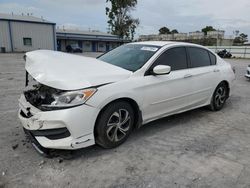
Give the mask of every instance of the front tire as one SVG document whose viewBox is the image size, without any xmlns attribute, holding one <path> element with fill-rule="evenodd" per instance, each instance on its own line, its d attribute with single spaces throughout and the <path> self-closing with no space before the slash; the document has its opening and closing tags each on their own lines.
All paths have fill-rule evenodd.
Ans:
<svg viewBox="0 0 250 188">
<path fill-rule="evenodd" d="M 124 142 L 126 141 L 132 130 L 134 123 L 134 111 L 130 104 L 126 102 L 121 101 L 119 102 L 115 102 L 108 105 L 101 113 L 98 118 L 97 123 L 95 128 L 96 138 L 96 143 L 104 148 L 113 148 L 118 146 Z"/>
<path fill-rule="evenodd" d="M 212 111 L 218 111 L 222 109 L 228 97 L 228 88 L 226 84 L 226 83 L 223 82 L 219 84 L 216 88 L 212 97 L 211 102 L 209 106 Z"/>
</svg>

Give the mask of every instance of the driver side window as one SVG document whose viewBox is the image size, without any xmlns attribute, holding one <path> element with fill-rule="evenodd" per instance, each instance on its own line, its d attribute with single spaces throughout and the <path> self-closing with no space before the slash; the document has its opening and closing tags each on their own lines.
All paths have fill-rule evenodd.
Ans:
<svg viewBox="0 0 250 188">
<path fill-rule="evenodd" d="M 153 67 L 157 66 L 158 65 L 166 65 L 170 66 L 172 71 L 176 70 L 187 69 L 188 67 L 186 51 L 185 47 L 177 47 L 169 49 L 162 54 L 160 56 L 154 63 Z"/>
</svg>

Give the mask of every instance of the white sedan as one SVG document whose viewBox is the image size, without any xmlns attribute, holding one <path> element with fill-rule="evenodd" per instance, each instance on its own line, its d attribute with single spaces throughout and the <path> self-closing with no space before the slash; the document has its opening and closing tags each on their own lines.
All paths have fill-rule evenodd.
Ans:
<svg viewBox="0 0 250 188">
<path fill-rule="evenodd" d="M 171 42 L 137 42 L 123 45 L 95 59 L 81 56 L 46 50 L 40 50 L 26 53 L 26 88 L 19 100 L 19 117 L 26 133 L 30 135 L 37 150 L 43 152 L 45 148 L 68 149 L 77 149 L 97 144 L 105 148 L 113 148 L 123 143 L 128 137 L 134 128 L 138 128 L 145 123 L 164 117 L 204 106 L 209 106 L 211 110 L 216 111 L 222 108 L 229 96 L 231 86 L 235 76 L 230 64 L 223 60 L 207 48 L 195 44 Z"/>
</svg>

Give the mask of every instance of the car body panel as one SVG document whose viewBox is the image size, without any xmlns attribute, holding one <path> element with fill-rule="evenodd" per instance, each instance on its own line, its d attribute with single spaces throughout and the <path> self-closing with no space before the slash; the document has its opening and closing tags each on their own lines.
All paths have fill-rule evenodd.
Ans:
<svg viewBox="0 0 250 188">
<path fill-rule="evenodd" d="M 64 110 L 44 111 L 37 109 L 30 104 L 21 96 L 19 103 L 22 111 L 27 114 L 27 107 L 33 116 L 29 118 L 19 117 L 22 123 L 25 128 L 31 130 L 50 129 L 54 128 L 67 127 L 72 136 L 62 139 L 52 141 L 44 137 L 36 138 L 41 145 L 48 148 L 71 149 L 86 147 L 95 143 L 94 130 L 96 121 L 99 114 L 104 107 L 113 101 L 125 98 L 132 100 L 138 105 L 142 118 L 142 124 L 167 116 L 180 113 L 203 106 L 209 105 L 214 91 L 220 82 L 225 81 L 229 84 L 229 88 L 231 88 L 235 76 L 230 64 L 226 62 L 214 53 L 202 46 L 192 44 L 171 42 L 140 42 L 137 44 L 154 45 L 162 46 L 141 68 L 134 73 L 92 58 L 88 58 L 56 52 L 44 51 L 38 51 L 27 53 L 26 66 L 26 70 L 39 82 L 46 85 L 60 89 L 71 90 L 84 88 L 98 86 L 98 91 L 82 105 Z M 146 75 L 145 73 L 162 53 L 171 48 L 180 46 L 192 46 L 206 49 L 212 53 L 217 57 L 217 64 L 209 66 L 172 71 L 168 74 L 164 75 Z"/>
<path fill-rule="evenodd" d="M 24 96 L 22 95 L 19 100 L 19 104 L 20 108 L 18 116 L 24 128 L 28 130 L 44 130 L 60 128 L 66 127 L 69 131 L 71 135 L 66 138 L 55 140 L 49 140 L 48 138 L 41 136 L 37 136 L 36 138 L 40 144 L 44 147 L 48 148 L 67 149 L 74 149 L 81 148 L 84 144 L 84 147 L 91 145 L 95 144 L 94 136 L 93 127 L 100 110 L 96 108 L 92 107 L 88 105 L 83 105 L 73 108 L 66 109 L 62 110 L 48 111 L 41 111 L 33 106 L 28 102 L 26 100 Z M 28 114 L 26 111 L 28 106 L 29 112 L 33 115 L 27 118 Z M 24 115 L 21 114 L 20 111 L 24 112 L 26 114 Z"/>
<path fill-rule="evenodd" d="M 104 62 L 94 58 L 87 57 L 58 52 L 46 50 L 39 50 L 26 53 L 26 65 L 25 67 L 29 74 L 37 81 L 45 85 L 55 88 L 65 90 L 72 90 L 81 89 L 113 82 L 128 78 L 132 73 L 129 71 L 113 65 Z"/>
</svg>

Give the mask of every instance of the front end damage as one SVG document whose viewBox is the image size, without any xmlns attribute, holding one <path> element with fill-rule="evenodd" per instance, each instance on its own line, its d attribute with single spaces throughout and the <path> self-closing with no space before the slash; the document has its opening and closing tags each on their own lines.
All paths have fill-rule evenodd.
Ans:
<svg viewBox="0 0 250 188">
<path fill-rule="evenodd" d="M 45 107 L 45 106 L 51 104 L 55 99 L 55 95 L 60 93 L 64 91 L 57 89 L 41 84 L 37 82 L 33 79 L 31 77 L 28 73 L 25 73 L 29 76 L 26 76 L 26 87 L 23 94 L 24 94 L 25 98 L 27 101 L 28 102 L 35 107 L 43 111 L 47 111 L 50 109 Z"/>
<path fill-rule="evenodd" d="M 131 76 L 132 72 L 94 58 L 85 57 L 66 53 L 47 50 L 37 50 L 25 53 L 26 86 L 24 91 L 19 100 L 19 118 L 23 126 L 41 146 L 45 148 L 62 149 L 74 149 L 83 148 L 95 144 L 94 135 L 94 128 L 97 117 L 100 110 L 97 106 L 92 106 L 88 104 L 88 100 L 97 92 L 98 88 L 108 83 L 113 83 L 127 78 Z"/>
<path fill-rule="evenodd" d="M 95 123 L 95 119 L 100 111 L 93 107 L 86 105 L 81 105 L 73 107 L 55 108 L 50 106 L 56 99 L 57 96 L 65 92 L 64 90 L 56 89 L 45 85 L 38 82 L 27 73 L 26 80 L 26 86 L 24 91 L 19 100 L 19 118 L 23 126 L 25 133 L 31 138 L 32 144 L 39 153 L 47 155 L 49 150 L 47 149 L 69 149 L 71 150 L 86 147 L 95 144 L 93 129 Z"/>
</svg>

